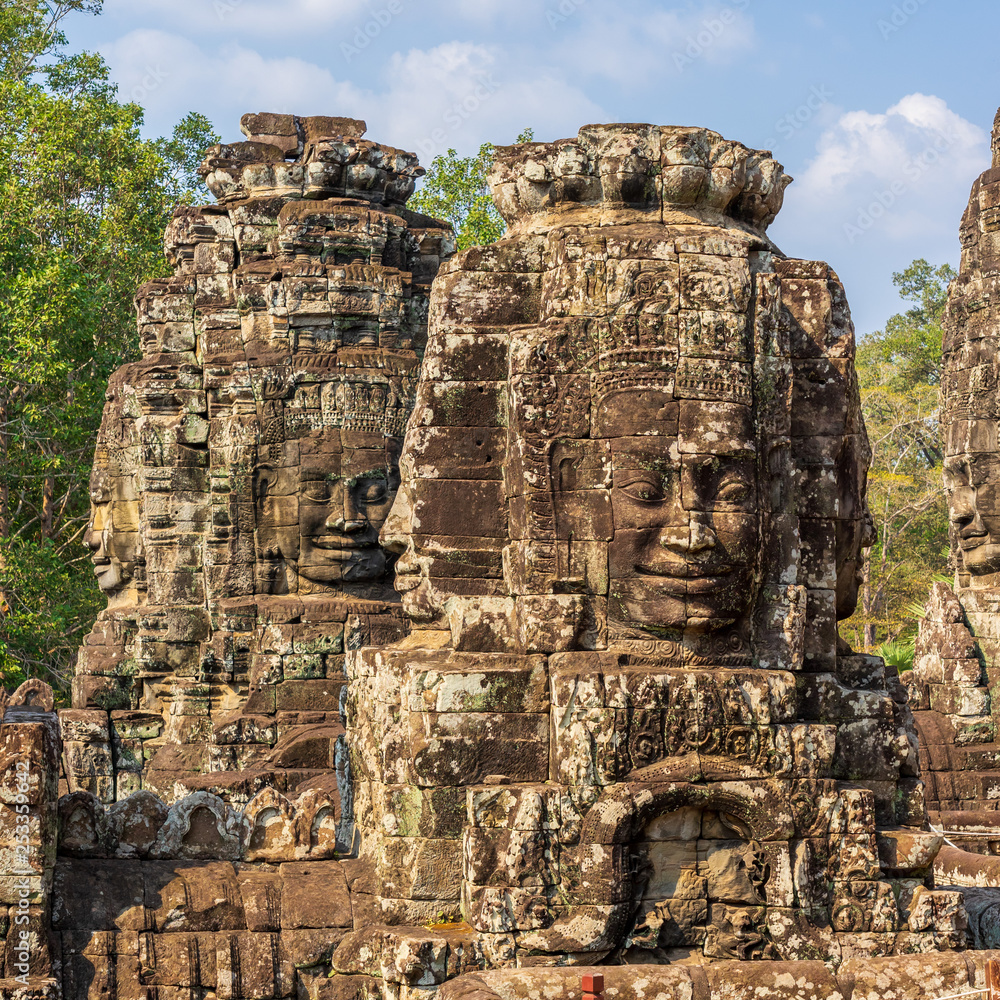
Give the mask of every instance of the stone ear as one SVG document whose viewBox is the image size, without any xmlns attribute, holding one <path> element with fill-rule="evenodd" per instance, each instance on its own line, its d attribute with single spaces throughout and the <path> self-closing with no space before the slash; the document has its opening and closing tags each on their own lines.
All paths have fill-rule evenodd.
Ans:
<svg viewBox="0 0 1000 1000">
<path fill-rule="evenodd" d="M 397 492 L 401 483 L 401 475 L 399 466 L 402 453 L 403 442 L 402 438 L 387 437 L 385 443 L 386 466 L 389 489 Z"/>
<path fill-rule="evenodd" d="M 758 447 L 760 451 L 759 468 L 766 478 L 762 480 L 760 494 L 762 503 L 769 505 L 771 510 L 782 510 L 789 501 L 792 490 L 792 483 L 788 474 L 790 443 L 787 438 L 775 437 L 758 438 Z"/>
<path fill-rule="evenodd" d="M 271 494 L 277 479 L 278 473 L 274 464 L 266 463 L 256 466 L 254 471 L 253 484 L 253 495 L 255 504 L 260 508 Z"/>
</svg>

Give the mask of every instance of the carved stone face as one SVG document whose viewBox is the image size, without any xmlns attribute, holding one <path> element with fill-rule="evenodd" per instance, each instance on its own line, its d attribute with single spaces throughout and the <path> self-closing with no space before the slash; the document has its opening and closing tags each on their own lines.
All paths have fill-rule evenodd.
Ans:
<svg viewBox="0 0 1000 1000">
<path fill-rule="evenodd" d="M 327 591 L 342 583 L 358 583 L 379 580 L 386 574 L 387 557 L 379 542 L 379 533 L 395 497 L 398 481 L 394 450 L 359 449 L 349 453 L 325 448 L 325 439 L 299 441 L 299 465 L 277 469 L 265 465 L 257 471 L 257 487 L 261 516 L 261 539 L 265 558 L 295 567 L 299 592 Z"/>
<path fill-rule="evenodd" d="M 614 537 L 609 546 L 610 618 L 644 629 L 678 631 L 709 631 L 727 626 L 744 615 L 752 603 L 759 542 L 756 459 L 750 413 L 747 408 L 707 402 L 686 404 L 698 427 L 697 411 L 703 410 L 704 424 L 712 428 L 697 445 L 700 451 L 682 451 L 675 424 L 665 420 L 659 434 L 654 423 L 649 436 L 613 439 L 612 448 Z"/>
<path fill-rule="evenodd" d="M 129 496 L 129 488 L 123 476 L 114 476 L 107 466 L 96 461 L 90 477 L 91 514 L 89 524 L 84 536 L 84 543 L 91 551 L 91 558 L 99 587 L 108 595 L 120 592 L 132 579 L 139 551 L 137 524 L 138 501 L 134 496 Z"/>
<path fill-rule="evenodd" d="M 418 552 L 414 537 L 414 515 L 413 480 L 408 481 L 404 470 L 402 483 L 385 521 L 380 539 L 384 549 L 399 556 L 395 566 L 395 589 L 401 596 L 403 610 L 408 617 L 417 622 L 430 622 L 441 616 L 444 603 L 436 599 L 427 569 L 432 557 L 428 554 L 425 558 Z"/>
<path fill-rule="evenodd" d="M 865 437 L 860 444 L 854 437 L 846 441 L 840 456 L 838 479 L 840 484 L 839 505 L 839 517 L 836 523 L 836 559 L 837 573 L 836 596 L 836 614 L 839 622 L 852 616 L 856 608 L 860 586 L 863 582 L 864 550 L 874 544 L 876 537 L 873 519 L 865 498 L 870 452 Z"/>
<path fill-rule="evenodd" d="M 303 466 L 300 471 L 299 515 L 300 549 L 298 565 L 300 577 L 317 583 L 354 582 L 377 579 L 385 573 L 386 556 L 379 543 L 378 535 L 395 495 L 384 467 L 352 473 L 345 469 L 338 475 Z"/>
<path fill-rule="evenodd" d="M 863 552 L 873 544 L 876 538 L 872 517 L 866 506 L 863 518 L 851 519 L 838 519 L 836 529 L 837 571 L 836 602 L 836 611 L 838 622 L 851 617 L 856 609 L 860 587 L 863 582 Z"/>
<path fill-rule="evenodd" d="M 950 519 L 960 548 L 964 567 L 973 577 L 1000 572 L 1000 455 L 983 453 L 958 455 L 946 458 L 944 465 L 944 479 L 949 502 Z"/>
</svg>

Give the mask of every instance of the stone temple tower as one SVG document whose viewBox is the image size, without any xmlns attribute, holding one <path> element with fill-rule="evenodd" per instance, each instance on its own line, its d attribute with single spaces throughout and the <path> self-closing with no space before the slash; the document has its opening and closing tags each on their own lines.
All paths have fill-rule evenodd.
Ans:
<svg viewBox="0 0 1000 1000">
<path fill-rule="evenodd" d="M 359 888 L 388 923 L 418 924 L 443 913 L 463 918 L 489 963 L 632 961 L 890 954 L 901 940 L 919 948 L 926 932 L 892 882 L 928 863 L 940 841 L 926 832 L 912 721 L 894 671 L 838 645 L 836 622 L 855 608 L 860 552 L 872 539 L 864 493 L 869 454 L 853 366 L 854 332 L 841 283 L 826 264 L 785 257 L 765 235 L 790 180 L 771 157 L 703 129 L 616 125 L 585 127 L 574 140 L 501 148 L 492 177 L 493 196 L 510 228 L 504 241 L 460 254 L 442 268 L 432 291 L 427 352 L 403 449 L 400 490 L 381 536 L 399 556 L 395 580 L 413 631 L 400 643 L 349 654 L 348 740 L 355 764 L 355 804 L 361 839 Z M 900 826 L 926 848 L 883 868 L 874 833 Z M 935 942 L 950 940 L 944 894 Z"/>
<path fill-rule="evenodd" d="M 944 482 L 949 504 L 951 554 L 956 573 L 955 588 L 936 582 L 918 638 L 914 670 L 905 676 L 920 735 L 926 779 L 928 808 L 950 829 L 1000 830 L 1000 784 L 997 683 L 1000 678 L 1000 405 L 1000 167 L 1000 113 L 992 134 L 993 165 L 975 181 L 959 230 L 962 253 L 959 277 L 951 284 L 944 322 L 941 423 L 944 448 Z"/>
<path fill-rule="evenodd" d="M 335 764 L 345 645 L 375 643 L 406 633 L 392 582 L 392 561 L 377 535 L 396 493 L 402 436 L 414 399 L 426 331 L 430 282 L 454 246 L 446 226 L 404 208 L 421 170 L 414 155 L 364 139 L 365 123 L 341 118 L 251 114 L 241 120 L 247 140 L 211 149 L 201 171 L 218 203 L 177 209 L 166 233 L 166 252 L 174 274 L 141 287 L 136 300 L 143 357 L 115 373 L 109 385 L 91 485 L 92 517 L 87 539 L 108 605 L 80 653 L 74 688 L 75 717 L 64 752 L 70 789 L 94 791 L 106 803 L 146 788 L 172 801 L 192 789 L 212 789 L 239 803 L 266 785 L 290 789 L 327 777 Z"/>
</svg>

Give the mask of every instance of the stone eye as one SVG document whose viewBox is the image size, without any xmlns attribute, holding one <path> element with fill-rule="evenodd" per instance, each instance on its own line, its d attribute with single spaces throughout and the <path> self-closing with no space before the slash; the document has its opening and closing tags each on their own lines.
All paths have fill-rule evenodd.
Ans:
<svg viewBox="0 0 1000 1000">
<path fill-rule="evenodd" d="M 622 493 L 631 499 L 645 503 L 658 503 L 666 499 L 666 494 L 661 481 L 647 478 L 640 478 L 627 483 L 622 487 Z"/>
<path fill-rule="evenodd" d="M 748 483 L 741 479 L 732 479 L 722 483 L 717 495 L 717 499 L 722 502 L 738 504 L 747 502 L 750 498 L 751 494 L 750 488 Z"/>
<path fill-rule="evenodd" d="M 315 480 L 306 483 L 303 492 L 304 497 L 310 501 L 318 503 L 326 503 L 332 498 L 333 486 L 332 482 L 325 480 Z"/>
<path fill-rule="evenodd" d="M 383 501 L 386 497 L 388 493 L 387 485 L 384 480 L 369 480 L 366 485 L 363 485 L 360 496 L 363 501 L 367 504 L 377 504 Z"/>
<path fill-rule="evenodd" d="M 959 465 L 945 465 L 943 472 L 945 487 L 952 490 L 969 486 L 971 477 L 963 466 Z"/>
</svg>

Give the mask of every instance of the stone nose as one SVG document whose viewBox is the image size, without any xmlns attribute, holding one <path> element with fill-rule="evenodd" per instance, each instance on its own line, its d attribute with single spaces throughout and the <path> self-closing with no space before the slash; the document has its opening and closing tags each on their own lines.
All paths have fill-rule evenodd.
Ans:
<svg viewBox="0 0 1000 1000">
<path fill-rule="evenodd" d="M 692 555 L 710 550 L 717 545 L 717 537 L 707 514 L 693 513 L 687 526 L 668 526 L 662 529 L 659 541 L 662 547 L 677 554 Z"/>
<path fill-rule="evenodd" d="M 325 521 L 325 525 L 328 529 L 345 534 L 354 533 L 364 530 L 368 525 L 368 521 L 358 508 L 351 495 L 351 490 L 346 490 L 342 503 L 338 504 L 334 502 L 333 508 Z"/>
<path fill-rule="evenodd" d="M 405 553 L 411 539 L 412 507 L 410 493 L 408 487 L 402 486 L 397 493 L 394 501 L 384 522 L 379 537 L 379 541 L 383 549 L 392 554 L 400 556 Z"/>
<path fill-rule="evenodd" d="M 970 511 L 971 517 L 962 518 L 963 526 L 959 532 L 960 538 L 969 538 L 985 536 L 988 532 L 977 510 Z"/>
<path fill-rule="evenodd" d="M 976 500 L 975 492 L 971 487 L 965 486 L 955 490 L 950 499 L 950 516 L 952 521 L 960 527 L 960 533 L 965 537 L 971 537 L 977 534 L 985 533 L 979 515 Z"/>
<path fill-rule="evenodd" d="M 105 544 L 105 535 L 110 522 L 107 511 L 102 508 L 92 509 L 91 517 L 88 527 L 83 536 L 83 544 L 94 552 L 101 550 Z"/>
<path fill-rule="evenodd" d="M 860 543 L 863 550 L 874 545 L 878 537 L 873 518 L 870 512 L 866 508 L 863 520 L 862 534 Z"/>
<path fill-rule="evenodd" d="M 698 553 L 712 549 L 716 546 L 717 537 L 708 516 L 704 514 L 696 514 L 691 517 L 689 552 Z"/>
</svg>

